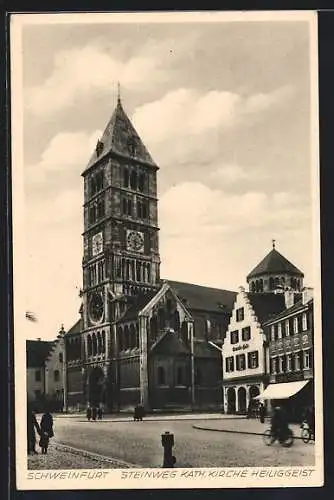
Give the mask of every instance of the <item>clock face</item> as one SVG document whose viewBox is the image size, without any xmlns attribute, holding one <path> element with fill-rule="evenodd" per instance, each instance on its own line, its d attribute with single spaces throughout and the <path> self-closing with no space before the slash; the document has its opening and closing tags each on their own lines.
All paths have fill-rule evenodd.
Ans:
<svg viewBox="0 0 334 500">
<path fill-rule="evenodd" d="M 128 230 L 127 233 L 127 249 L 133 251 L 139 252 L 143 252 L 144 250 L 144 235 L 143 233 L 138 231 Z"/>
<path fill-rule="evenodd" d="M 101 294 L 97 292 L 96 292 L 91 295 L 91 296 L 89 300 L 89 314 L 90 318 L 93 323 L 100 323 L 103 317 L 104 309 L 103 299 Z"/>
<path fill-rule="evenodd" d="M 93 256 L 97 255 L 103 251 L 103 236 L 102 232 L 99 232 L 92 237 L 92 254 Z"/>
</svg>

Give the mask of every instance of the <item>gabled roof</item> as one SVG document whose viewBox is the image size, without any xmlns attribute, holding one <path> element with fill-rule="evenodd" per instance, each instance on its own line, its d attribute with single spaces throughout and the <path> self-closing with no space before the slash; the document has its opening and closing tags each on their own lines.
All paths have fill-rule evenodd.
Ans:
<svg viewBox="0 0 334 500">
<path fill-rule="evenodd" d="M 188 309 L 226 313 L 231 313 L 237 293 L 232 291 L 198 285 L 188 283 L 169 280 L 166 280 L 180 299 Z"/>
<path fill-rule="evenodd" d="M 251 278 L 265 274 L 269 274 L 284 273 L 291 274 L 299 277 L 303 277 L 304 275 L 300 270 L 289 261 L 281 254 L 274 248 L 273 248 L 255 268 L 249 273 L 247 277 L 247 281 Z"/>
<path fill-rule="evenodd" d="M 284 294 L 266 293 L 247 293 L 247 296 L 259 321 L 261 324 L 282 311 L 285 310 L 285 299 Z"/>
<path fill-rule="evenodd" d="M 172 331 L 166 331 L 151 348 L 151 352 L 154 352 L 155 355 L 160 353 L 165 355 L 172 354 L 170 355 L 185 354 L 189 354 L 189 349 L 185 345 L 181 339 Z"/>
<path fill-rule="evenodd" d="M 101 151 L 99 155 L 95 149 L 85 170 L 85 172 L 98 160 L 111 152 L 128 157 L 132 157 L 137 160 L 156 167 L 156 165 L 139 136 L 124 110 L 120 99 L 118 99 L 117 105 L 105 129 L 99 142 L 101 145 Z M 135 146 L 135 153 L 134 155 L 130 152 L 129 145 L 132 142 Z"/>
<path fill-rule="evenodd" d="M 52 341 L 32 340 L 27 340 L 26 343 L 27 365 L 28 368 L 41 368 L 44 364 L 52 350 L 56 342 Z"/>
<path fill-rule="evenodd" d="M 136 319 L 139 313 L 153 298 L 157 294 L 157 290 L 153 290 L 148 292 L 143 292 L 136 295 L 127 297 L 127 306 L 125 314 L 120 319 L 120 321 L 126 321 Z"/>
<path fill-rule="evenodd" d="M 81 318 L 67 331 L 66 336 L 73 335 L 77 335 L 81 333 L 82 329 L 82 322 Z"/>
<path fill-rule="evenodd" d="M 278 314 L 274 316 L 265 322 L 265 326 L 275 322 L 275 321 L 283 319 L 291 315 L 296 314 L 301 311 L 309 308 L 313 306 L 313 300 L 312 298 L 309 302 L 305 303 L 304 304 L 302 300 L 300 300 L 290 307 L 284 310 Z"/>
</svg>

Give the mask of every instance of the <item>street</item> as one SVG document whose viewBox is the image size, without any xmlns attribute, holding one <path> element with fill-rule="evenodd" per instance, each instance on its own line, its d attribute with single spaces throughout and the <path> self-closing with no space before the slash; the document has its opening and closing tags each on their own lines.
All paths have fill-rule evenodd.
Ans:
<svg viewBox="0 0 334 500">
<path fill-rule="evenodd" d="M 264 444 L 261 436 L 241 433 L 261 433 L 268 427 L 258 421 L 241 418 L 227 418 L 223 416 L 214 420 L 203 419 L 198 417 L 189 419 L 154 419 L 135 422 L 130 419 L 115 419 L 107 418 L 101 421 L 87 422 L 83 416 L 69 417 L 63 416 L 59 417 L 55 416 L 54 421 L 55 441 L 70 446 L 127 462 L 140 467 L 161 467 L 162 463 L 163 451 L 161 444 L 161 434 L 167 431 L 174 434 L 175 444 L 173 451 L 177 461 L 175 467 L 222 467 L 245 466 L 253 467 L 260 466 L 309 466 L 314 465 L 314 442 L 304 444 L 300 439 L 296 439 L 294 445 L 290 448 L 285 448 L 276 443 L 270 447 Z M 299 426 L 291 426 L 296 437 L 300 435 Z M 217 431 L 194 429 L 194 425 L 198 427 L 206 427 Z"/>
</svg>

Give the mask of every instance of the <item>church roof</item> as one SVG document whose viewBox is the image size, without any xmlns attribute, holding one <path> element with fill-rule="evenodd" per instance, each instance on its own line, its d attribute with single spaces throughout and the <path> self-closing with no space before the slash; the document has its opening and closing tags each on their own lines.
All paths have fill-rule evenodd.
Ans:
<svg viewBox="0 0 334 500">
<path fill-rule="evenodd" d="M 151 351 L 154 351 L 155 355 L 160 353 L 166 355 L 170 354 L 174 356 L 179 354 L 183 355 L 189 353 L 189 349 L 185 345 L 183 342 L 174 332 L 166 331 L 156 343 L 152 346 Z"/>
<path fill-rule="evenodd" d="M 80 334 L 82 330 L 81 319 L 81 318 L 67 331 L 66 335 L 76 335 Z"/>
<path fill-rule="evenodd" d="M 236 292 L 188 283 L 169 280 L 166 280 L 180 299 L 188 309 L 216 312 L 224 312 L 231 313 L 237 293 Z"/>
<path fill-rule="evenodd" d="M 300 270 L 289 261 L 281 254 L 274 248 L 273 248 L 255 268 L 249 273 L 247 277 L 247 281 L 251 278 L 265 274 L 269 274 L 284 273 L 291 274 L 297 276 L 303 277 L 304 275 Z"/>
<path fill-rule="evenodd" d="M 44 364 L 52 350 L 54 346 L 55 342 L 53 341 L 31 340 L 27 340 L 26 343 L 27 367 L 30 368 L 38 368 L 43 367 Z"/>
<path fill-rule="evenodd" d="M 256 315 L 258 320 L 261 324 L 266 321 L 275 316 L 281 312 L 286 309 L 285 302 L 285 298 L 284 294 L 266 293 L 247 293 L 248 298 Z"/>
<path fill-rule="evenodd" d="M 97 161 L 111 152 L 118 154 L 122 156 L 134 158 L 134 159 L 156 167 L 156 165 L 139 136 L 123 108 L 120 98 L 119 98 L 115 109 L 91 157 L 85 170 L 85 172 Z M 131 152 L 131 144 L 135 147 L 135 151 Z"/>
<path fill-rule="evenodd" d="M 121 321 L 126 321 L 136 319 L 139 313 L 152 299 L 157 293 L 157 290 L 153 290 L 148 292 L 143 292 L 136 295 L 127 297 L 127 307 L 124 316 L 122 316 Z"/>
</svg>

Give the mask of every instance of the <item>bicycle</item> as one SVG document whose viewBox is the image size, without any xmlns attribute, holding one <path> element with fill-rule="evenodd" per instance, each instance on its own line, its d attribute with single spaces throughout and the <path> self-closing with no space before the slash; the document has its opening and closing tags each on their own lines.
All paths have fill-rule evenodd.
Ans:
<svg viewBox="0 0 334 500">
<path fill-rule="evenodd" d="M 294 441 L 294 435 L 292 430 L 288 429 L 284 436 L 278 436 L 278 434 L 277 433 L 273 433 L 271 427 L 264 432 L 263 437 L 264 443 L 268 446 L 272 445 L 277 439 L 281 445 L 281 446 L 286 447 L 290 447 L 293 445 Z"/>
<path fill-rule="evenodd" d="M 307 422 L 303 422 L 301 425 L 301 437 L 302 441 L 306 444 L 311 440 L 315 440 L 315 434 Z"/>
</svg>

